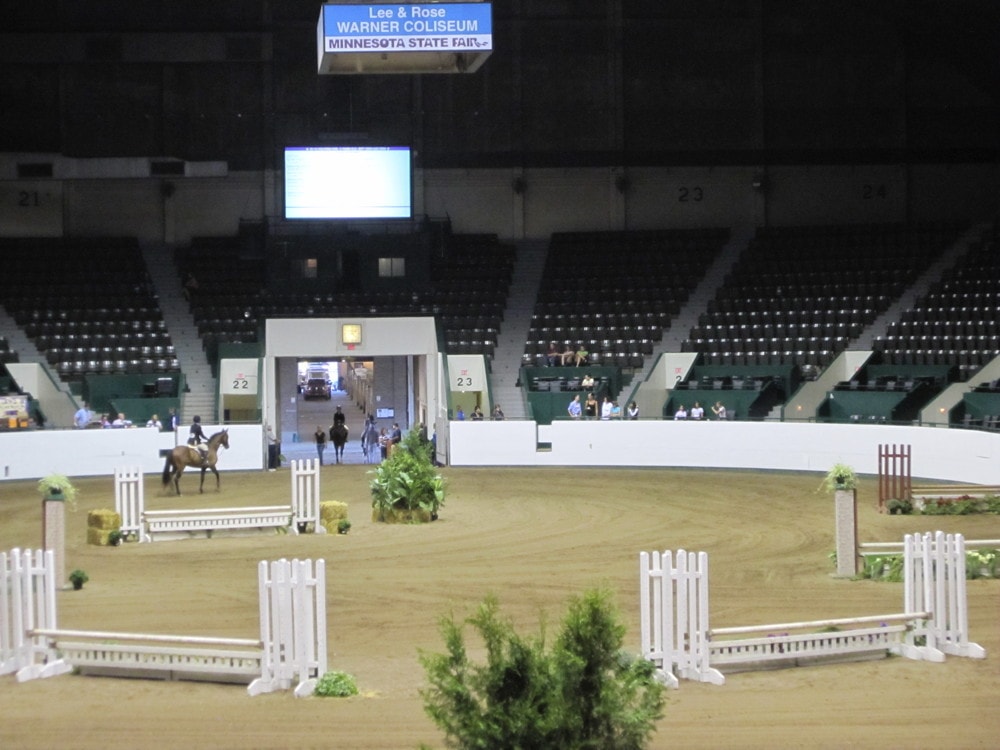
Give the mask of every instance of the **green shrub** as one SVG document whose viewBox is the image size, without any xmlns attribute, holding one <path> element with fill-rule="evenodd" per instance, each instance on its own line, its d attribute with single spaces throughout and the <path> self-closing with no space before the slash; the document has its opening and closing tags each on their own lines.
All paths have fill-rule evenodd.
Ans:
<svg viewBox="0 0 1000 750">
<path fill-rule="evenodd" d="M 342 671 L 330 671 L 321 676 L 317 682 L 315 689 L 314 694 L 321 697 L 347 697 L 359 694 L 355 679 L 352 675 Z"/>
<path fill-rule="evenodd" d="M 351 522 L 347 519 L 340 519 L 337 524 L 337 530 L 339 534 L 347 534 L 352 526 Z"/>
<path fill-rule="evenodd" d="M 421 437 L 419 431 L 413 430 L 395 448 L 389 457 L 379 465 L 370 484 L 373 508 L 378 512 L 380 520 L 384 520 L 388 511 L 395 509 L 412 511 L 420 509 L 427 512 L 433 520 L 444 503 L 445 493 L 444 480 L 436 471 L 431 459 L 430 443 Z"/>
<path fill-rule="evenodd" d="M 518 635 L 509 620 L 501 618 L 496 598 L 488 597 L 467 623 L 473 626 L 486 646 L 486 664 L 473 664 L 468 658 L 461 625 L 452 617 L 441 619 L 441 629 L 447 653 L 420 655 L 431 686 L 421 691 L 427 713 L 446 736 L 446 745 L 459 748 L 507 748 L 637 750 L 645 746 L 663 712 L 664 688 L 656 679 L 654 664 L 640 657 L 625 654 L 620 650 L 626 629 L 608 591 L 596 590 L 571 600 L 561 631 L 551 649 L 546 648 L 544 633 L 530 639 Z"/>
<path fill-rule="evenodd" d="M 888 582 L 901 582 L 903 578 L 904 554 L 888 553 L 890 554 L 864 555 L 864 565 L 859 577 L 877 581 Z M 966 578 L 971 579 L 1000 577 L 1000 550 L 992 549 L 966 550 Z"/>
<path fill-rule="evenodd" d="M 959 497 L 952 498 L 942 497 L 925 499 L 922 514 L 927 515 L 963 515 L 985 513 L 1000 514 L 1000 496 L 994 495 L 987 495 L 976 497 L 969 495 L 964 495 Z"/>
</svg>

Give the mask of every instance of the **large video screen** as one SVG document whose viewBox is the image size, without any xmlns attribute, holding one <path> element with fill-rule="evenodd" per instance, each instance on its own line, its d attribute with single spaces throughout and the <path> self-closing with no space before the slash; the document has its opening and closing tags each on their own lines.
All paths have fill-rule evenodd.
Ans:
<svg viewBox="0 0 1000 750">
<path fill-rule="evenodd" d="M 402 146 L 359 147 L 332 146 L 328 147 L 286 147 L 284 151 L 285 219 L 377 219 L 412 218 L 412 165 L 410 148 Z"/>
</svg>

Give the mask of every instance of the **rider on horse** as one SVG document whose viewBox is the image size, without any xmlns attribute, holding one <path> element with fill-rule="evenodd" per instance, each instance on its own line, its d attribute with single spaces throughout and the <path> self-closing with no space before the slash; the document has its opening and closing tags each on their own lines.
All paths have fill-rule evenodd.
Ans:
<svg viewBox="0 0 1000 750">
<path fill-rule="evenodd" d="M 333 416 L 333 421 L 329 432 L 331 441 L 335 440 L 335 432 L 337 427 L 340 426 L 344 428 L 345 432 L 347 431 L 346 416 L 342 411 L 341 406 L 338 405 Z"/>
<path fill-rule="evenodd" d="M 203 463 L 207 456 L 207 439 L 202 429 L 200 416 L 195 415 L 189 431 L 188 444 L 196 448 L 201 455 Z"/>
</svg>

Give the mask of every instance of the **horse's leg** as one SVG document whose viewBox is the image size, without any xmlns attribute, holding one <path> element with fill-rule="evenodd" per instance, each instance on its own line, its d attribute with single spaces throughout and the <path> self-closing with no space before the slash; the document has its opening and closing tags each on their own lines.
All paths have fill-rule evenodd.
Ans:
<svg viewBox="0 0 1000 750">
<path fill-rule="evenodd" d="M 199 490 L 200 493 L 203 493 L 204 478 L 206 473 L 207 467 L 203 465 L 201 468 L 201 473 L 200 478 L 201 478 Z"/>
<path fill-rule="evenodd" d="M 214 464 L 213 464 L 208 467 L 212 470 L 215 476 L 217 485 L 217 492 L 221 490 L 220 481 L 220 475 Z"/>
<path fill-rule="evenodd" d="M 176 494 L 179 496 L 181 493 L 179 485 L 179 481 L 184 469 L 184 465 L 181 463 L 176 463 L 174 466 L 173 483 L 175 487 Z"/>
</svg>

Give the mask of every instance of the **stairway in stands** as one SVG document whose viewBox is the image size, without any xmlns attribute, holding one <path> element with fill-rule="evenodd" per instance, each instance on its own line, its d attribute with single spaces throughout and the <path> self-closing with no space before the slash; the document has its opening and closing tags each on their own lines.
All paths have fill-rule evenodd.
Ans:
<svg viewBox="0 0 1000 750">
<path fill-rule="evenodd" d="M 548 240 L 520 241 L 517 246 L 517 259 L 512 278 L 502 325 L 497 337 L 497 343 L 492 363 L 492 376 L 491 381 L 493 403 L 501 405 L 507 419 L 525 419 L 527 415 L 525 398 L 521 388 L 517 384 L 526 339 L 545 264 L 548 248 Z"/>
<path fill-rule="evenodd" d="M 195 415 L 201 416 L 203 423 L 210 424 L 219 421 L 221 415 L 217 415 L 217 398 L 218 386 L 202 346 L 198 331 L 187 301 L 184 297 L 181 282 L 173 257 L 173 247 L 162 243 L 146 243 L 142 245 L 144 260 L 152 282 L 158 295 L 159 307 L 175 348 L 177 358 L 186 380 L 187 391 L 181 394 L 181 425 L 189 425 Z"/>
</svg>

